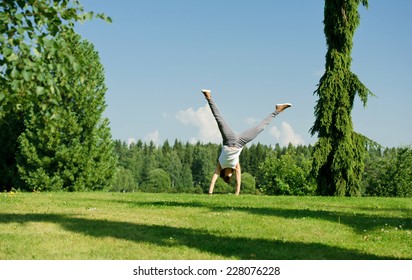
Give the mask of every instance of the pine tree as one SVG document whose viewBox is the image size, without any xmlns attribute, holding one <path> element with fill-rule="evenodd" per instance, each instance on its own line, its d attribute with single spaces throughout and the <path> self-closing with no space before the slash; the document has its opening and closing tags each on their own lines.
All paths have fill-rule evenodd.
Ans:
<svg viewBox="0 0 412 280">
<path fill-rule="evenodd" d="M 192 172 L 192 176 L 195 187 L 201 187 L 205 193 L 209 189 L 210 177 L 213 173 L 216 163 L 217 156 L 212 156 L 210 151 L 211 146 L 202 145 L 198 142 L 193 149 L 193 159 L 191 167 Z"/>
<path fill-rule="evenodd" d="M 351 72 L 351 53 L 354 33 L 360 22 L 358 10 L 360 3 L 367 8 L 368 0 L 325 0 L 324 17 L 324 31 L 328 48 L 326 56 L 325 72 L 321 79 L 315 94 L 319 96 L 315 109 L 316 120 L 311 130 L 312 135 L 318 133 L 318 140 L 314 147 L 313 162 L 313 171 L 318 183 L 318 195 L 359 195 L 364 167 L 365 150 L 363 137 L 353 131 L 351 114 L 356 94 L 366 107 L 368 96 L 373 94 L 359 81 L 357 76 Z"/>
</svg>

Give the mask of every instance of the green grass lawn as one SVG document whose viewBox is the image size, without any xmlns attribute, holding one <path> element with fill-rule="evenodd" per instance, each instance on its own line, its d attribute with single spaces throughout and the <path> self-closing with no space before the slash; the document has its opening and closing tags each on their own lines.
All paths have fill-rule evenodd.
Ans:
<svg viewBox="0 0 412 280">
<path fill-rule="evenodd" d="M 201 260 L 214 259 L 408 259 L 412 259 L 412 199 L 394 198 L 347 198 L 325 197 L 277 197 L 242 195 L 238 197 L 231 195 L 152 194 L 138 193 L 130 194 L 114 193 L 56 193 L 0 193 L 0 259 L 150 259 Z"/>
</svg>

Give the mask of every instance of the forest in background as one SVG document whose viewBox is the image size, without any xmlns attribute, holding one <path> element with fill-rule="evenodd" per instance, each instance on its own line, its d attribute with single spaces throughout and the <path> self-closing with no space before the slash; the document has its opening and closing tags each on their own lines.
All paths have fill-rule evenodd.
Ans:
<svg viewBox="0 0 412 280">
<path fill-rule="evenodd" d="M 114 148 L 118 158 L 118 166 L 114 182 L 110 190 L 124 192 L 160 192 L 183 193 L 207 193 L 212 175 L 214 171 L 220 151 L 222 145 L 198 143 L 193 144 L 176 140 L 171 145 L 167 139 L 162 145 L 156 146 L 153 142 L 145 143 L 140 140 L 130 145 L 116 139 Z M 316 181 L 312 171 L 312 160 L 313 146 L 292 146 L 282 147 L 278 144 L 271 146 L 258 143 L 244 147 L 240 159 L 242 170 L 242 180 L 241 193 L 273 195 L 318 195 Z M 412 147 L 385 148 L 373 143 L 369 143 L 366 148 L 365 170 L 360 191 L 363 196 L 412 197 Z M 219 178 L 216 184 L 215 193 L 234 193 L 234 185 L 228 185 Z"/>
</svg>

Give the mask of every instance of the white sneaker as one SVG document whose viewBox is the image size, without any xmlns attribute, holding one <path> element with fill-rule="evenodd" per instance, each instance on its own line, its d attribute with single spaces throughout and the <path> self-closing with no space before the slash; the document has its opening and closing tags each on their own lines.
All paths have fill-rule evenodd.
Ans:
<svg viewBox="0 0 412 280">
<path fill-rule="evenodd" d="M 200 91 L 204 94 L 205 98 L 209 100 L 211 97 L 211 90 L 207 89 L 203 89 Z"/>
<path fill-rule="evenodd" d="M 281 104 L 276 104 L 275 108 L 278 113 L 279 111 L 279 113 L 290 107 L 292 107 L 292 104 L 290 103 L 285 103 Z"/>
</svg>

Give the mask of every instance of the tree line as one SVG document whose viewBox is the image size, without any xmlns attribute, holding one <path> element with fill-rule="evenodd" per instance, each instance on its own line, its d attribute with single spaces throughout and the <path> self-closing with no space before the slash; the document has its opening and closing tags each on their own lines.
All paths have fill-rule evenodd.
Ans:
<svg viewBox="0 0 412 280">
<path fill-rule="evenodd" d="M 119 140 L 115 140 L 115 151 L 118 157 L 118 165 L 114 182 L 110 189 L 111 191 L 132 192 L 207 193 L 209 187 L 210 179 L 216 165 L 221 146 L 216 144 L 186 143 L 176 140 L 171 145 L 167 139 L 161 146 L 156 146 L 153 142 L 145 143 L 140 140 L 136 143 L 129 145 Z M 323 193 L 318 187 L 315 174 L 312 169 L 313 153 L 313 146 L 296 146 L 290 145 L 286 147 L 264 145 L 259 143 L 244 147 L 240 159 L 242 170 L 242 180 L 241 193 L 273 195 L 318 195 Z M 365 170 L 360 187 L 357 193 L 364 196 L 373 196 L 408 197 L 412 196 L 412 147 L 386 148 L 374 144 L 365 147 Z M 234 193 L 234 185 L 227 185 L 220 177 L 216 184 L 215 193 Z"/>
</svg>

